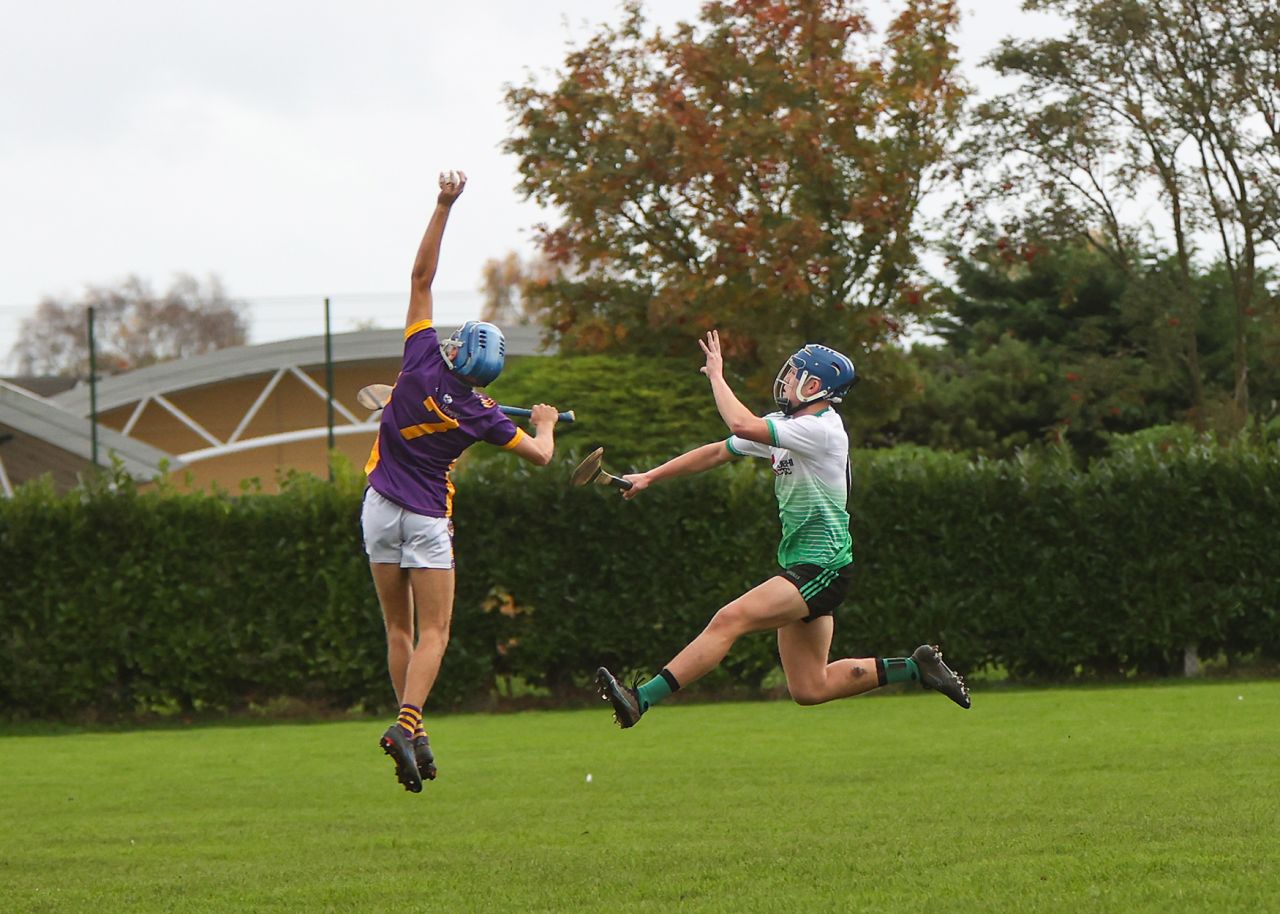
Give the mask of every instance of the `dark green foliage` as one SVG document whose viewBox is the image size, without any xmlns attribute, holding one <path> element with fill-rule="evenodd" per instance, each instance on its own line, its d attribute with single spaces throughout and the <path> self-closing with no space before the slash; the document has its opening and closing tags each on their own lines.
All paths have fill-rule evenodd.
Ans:
<svg viewBox="0 0 1280 914">
<path fill-rule="evenodd" d="M 28 487 L 0 506 L 0 560 L 4 634 L 0 649 L 0 691 L 5 709 L 40 716 L 81 714 L 88 708 L 103 713 L 240 708 L 287 694 L 350 706 L 371 698 L 385 678 L 380 618 L 358 539 L 358 485 L 333 486 L 299 475 L 281 496 L 137 494 L 125 479 L 60 498 L 47 488 Z"/>
<path fill-rule="evenodd" d="M 1086 453 L 1098 453 L 1100 432 L 1129 430 L 1167 417 L 1167 409 L 1152 417 L 1146 405 L 1152 394 L 1147 361 L 1130 338 L 1119 308 L 1127 287 L 1126 274 L 1103 255 L 1080 245 L 1027 245 L 1019 251 L 1003 240 L 967 256 L 953 256 L 957 287 L 947 315 L 933 325 L 943 345 L 915 348 L 911 355 L 921 374 L 922 397 L 906 406 L 896 427 L 888 430 L 894 439 L 989 456 L 1009 456 L 1015 449 L 1068 434 L 1074 446 Z"/>
<path fill-rule="evenodd" d="M 854 533 L 861 561 L 860 595 L 847 621 L 863 620 L 870 640 L 856 645 L 840 637 L 846 651 L 866 652 L 881 644 L 906 647 L 923 637 L 939 637 L 965 665 L 998 664 L 1015 676 L 1062 677 L 1077 675 L 1171 674 L 1180 670 L 1185 646 L 1198 646 L 1201 653 L 1264 651 L 1275 657 L 1280 649 L 1280 586 L 1266 569 L 1280 545 L 1280 532 L 1266 517 L 1280 506 L 1280 458 L 1247 450 L 1195 445 L 1185 448 L 1131 447 L 1081 473 L 1062 454 L 1011 462 L 972 463 L 927 452 L 888 453 L 855 468 L 856 514 L 869 522 Z"/>
<path fill-rule="evenodd" d="M 1181 441 L 1173 434 L 1112 443 L 1114 456 L 1081 472 L 1063 452 L 977 465 L 954 456 L 908 448 L 855 455 L 852 512 L 856 567 L 852 597 L 838 615 L 835 656 L 900 656 L 922 641 L 938 639 L 962 670 L 997 664 L 1019 678 L 1176 673 L 1186 649 L 1280 657 L 1280 580 L 1272 572 L 1280 544 L 1280 453 Z M 391 706 L 381 619 L 357 532 L 360 478 L 348 475 L 333 485 L 298 476 L 280 496 L 177 495 L 96 484 L 67 497 L 30 485 L 0 507 L 0 715 L 46 718 L 162 711 L 229 711 L 287 696 L 339 708 Z M 770 474 L 752 460 L 660 486 L 629 504 L 604 489 L 570 490 L 567 459 L 546 470 L 512 462 L 474 461 L 457 479 L 458 590 L 453 637 L 431 705 L 440 708 L 486 701 L 497 675 L 512 674 L 561 696 L 576 696 L 600 662 L 625 671 L 654 671 L 701 629 L 716 608 L 772 573 L 778 533 Z M 756 688 L 777 665 L 773 638 L 756 636 L 740 640 L 711 686 Z"/>
<path fill-rule="evenodd" d="M 1003 238 L 966 255 L 953 253 L 956 288 L 946 316 L 931 325 L 942 345 L 914 347 L 910 355 L 920 377 L 920 397 L 906 399 L 898 421 L 865 437 L 867 443 L 906 442 L 990 457 L 1006 457 L 1031 443 L 1066 440 L 1081 454 L 1091 457 L 1104 453 L 1108 436 L 1180 421 L 1225 434 L 1239 429 L 1230 407 L 1233 395 L 1233 338 L 1228 276 L 1220 264 L 1188 279 L 1197 322 L 1194 338 L 1198 369 L 1194 376 L 1188 367 L 1188 316 L 1176 307 L 1172 261 L 1155 255 L 1125 269 L 1097 250 L 1084 245 L 1042 240 L 1016 245 Z M 1275 365 L 1276 309 L 1270 302 L 1251 318 L 1247 333 L 1254 422 L 1272 419 L 1280 392 Z"/>
<path fill-rule="evenodd" d="M 688 358 L 643 357 L 624 355 L 594 355 L 571 357 L 515 359 L 487 391 L 504 404 L 526 406 L 542 401 L 576 412 L 577 422 L 557 425 L 556 435 L 563 448 L 584 454 L 601 445 L 606 445 L 609 465 L 616 473 L 649 468 L 651 456 L 672 457 L 692 447 L 728 436 L 716 410 L 708 382 L 699 370 L 704 361 L 695 346 Z M 490 449 L 469 451 L 468 461 L 484 455 L 501 460 L 508 459 Z M 765 398 L 744 396 L 745 402 L 767 408 L 768 387 L 764 389 Z"/>
<path fill-rule="evenodd" d="M 512 673 L 560 689 L 605 663 L 619 669 L 650 669 L 671 657 L 702 628 L 716 608 L 771 574 L 778 537 L 775 508 L 765 478 L 753 465 L 735 465 L 701 477 L 691 477 L 654 488 L 634 502 L 625 502 L 612 491 L 571 489 L 565 483 L 569 467 L 567 461 L 551 473 L 492 463 L 468 475 L 458 497 L 459 607 L 481 604 L 491 586 L 510 593 L 525 612 L 506 622 L 505 632 L 521 640 L 509 658 Z M 730 668 L 757 685 L 773 665 L 771 646 L 755 642 L 731 658 Z"/>
<path fill-rule="evenodd" d="M 1260 414 L 1255 400 L 1271 398 L 1255 388 L 1254 363 L 1273 355 L 1276 326 L 1274 278 L 1266 275 L 1280 214 L 1280 145 L 1276 144 L 1275 116 L 1280 100 L 1274 1 L 1257 0 L 1205 3 L 1194 0 L 1029 0 L 1024 6 L 1062 18 L 1052 37 L 1004 41 L 986 61 L 1011 87 L 975 108 L 976 118 L 957 158 L 966 190 L 951 212 L 966 229 L 989 237 L 1072 238 L 1105 251 L 1157 294 L 1147 303 L 1166 316 L 1164 349 L 1185 367 L 1194 427 L 1232 436 Z M 1141 240 L 1157 238 L 1166 249 L 1163 266 L 1151 271 Z M 1207 264 L 1217 264 L 1217 301 L 1205 302 L 1201 269 Z M 1218 338 L 1218 364 L 1202 347 L 1205 332 Z"/>
</svg>

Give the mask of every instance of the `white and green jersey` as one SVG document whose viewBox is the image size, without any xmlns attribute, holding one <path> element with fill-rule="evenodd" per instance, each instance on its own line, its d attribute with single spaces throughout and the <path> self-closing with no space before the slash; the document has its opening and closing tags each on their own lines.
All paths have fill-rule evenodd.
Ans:
<svg viewBox="0 0 1280 914">
<path fill-rule="evenodd" d="M 793 417 L 777 412 L 765 416 L 772 440 L 772 446 L 733 436 L 726 440 L 726 448 L 737 456 L 769 457 L 775 477 L 775 490 L 782 527 L 782 537 L 778 551 L 778 562 L 784 568 L 801 563 L 815 564 L 831 571 L 852 563 L 852 547 L 846 506 L 850 482 L 848 454 L 848 437 L 839 415 L 831 407 L 816 413 Z"/>
</svg>

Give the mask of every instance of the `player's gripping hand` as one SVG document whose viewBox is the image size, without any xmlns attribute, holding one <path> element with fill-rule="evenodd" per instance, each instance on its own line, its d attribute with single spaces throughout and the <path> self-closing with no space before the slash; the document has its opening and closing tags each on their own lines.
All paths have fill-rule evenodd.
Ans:
<svg viewBox="0 0 1280 914">
<path fill-rule="evenodd" d="M 623 498 L 629 500 L 634 498 L 649 485 L 651 480 L 648 475 L 644 473 L 623 475 L 621 478 L 633 484 L 630 489 L 622 491 Z"/>
<path fill-rule="evenodd" d="M 558 421 L 559 417 L 559 412 L 556 407 L 546 404 L 539 403 L 533 406 L 531 410 L 530 422 L 537 428 L 548 427 L 554 427 Z"/>
<path fill-rule="evenodd" d="M 462 193 L 465 188 L 467 181 L 466 172 L 450 170 L 439 174 L 439 182 L 440 192 L 437 199 L 438 204 L 450 207 Z"/>
</svg>

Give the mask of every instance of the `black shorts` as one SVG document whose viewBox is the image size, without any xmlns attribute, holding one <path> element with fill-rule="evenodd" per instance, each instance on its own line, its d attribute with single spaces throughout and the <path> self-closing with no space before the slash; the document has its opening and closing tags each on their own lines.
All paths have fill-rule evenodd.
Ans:
<svg viewBox="0 0 1280 914">
<path fill-rule="evenodd" d="M 809 609 L 809 614 L 803 621 L 808 622 L 825 615 L 831 615 L 841 604 L 849 592 L 852 563 L 837 570 L 830 570 L 816 564 L 800 563 L 786 568 L 780 575 L 796 586 Z"/>
</svg>

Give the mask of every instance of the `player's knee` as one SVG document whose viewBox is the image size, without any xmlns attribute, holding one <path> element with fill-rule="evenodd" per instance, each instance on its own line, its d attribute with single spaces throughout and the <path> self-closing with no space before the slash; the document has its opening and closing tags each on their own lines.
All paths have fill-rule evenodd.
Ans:
<svg viewBox="0 0 1280 914">
<path fill-rule="evenodd" d="M 419 646 L 428 643 L 447 643 L 450 633 L 450 620 L 444 620 L 424 620 L 419 626 Z"/>
<path fill-rule="evenodd" d="M 737 635 L 747 630 L 747 621 L 746 614 L 740 605 L 736 603 L 731 603 L 718 610 L 711 620 L 710 627 L 722 632 Z"/>
<path fill-rule="evenodd" d="M 413 644 L 413 637 L 411 629 L 389 624 L 387 626 L 387 640 L 389 647 L 396 648 L 412 649 Z"/>
<path fill-rule="evenodd" d="M 823 703 L 827 700 L 822 689 L 808 684 L 803 685 L 789 684 L 789 691 L 794 702 L 801 706 L 811 706 Z"/>
</svg>

